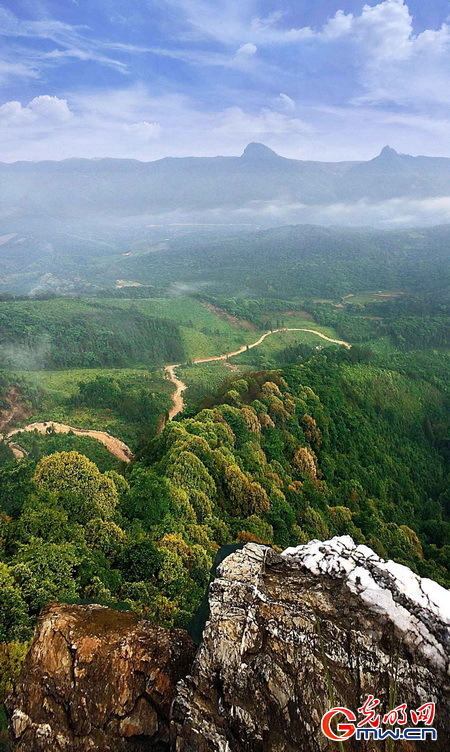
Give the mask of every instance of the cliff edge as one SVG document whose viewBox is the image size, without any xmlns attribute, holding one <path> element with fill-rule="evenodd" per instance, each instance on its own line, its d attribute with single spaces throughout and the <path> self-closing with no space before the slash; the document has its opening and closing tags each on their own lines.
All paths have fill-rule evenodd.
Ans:
<svg viewBox="0 0 450 752">
<path fill-rule="evenodd" d="M 381 701 L 376 711 L 383 714 L 405 702 L 413 711 L 428 702 L 436 702 L 437 741 L 394 741 L 395 749 L 447 750 L 450 736 L 449 711 L 449 685 L 450 605 L 449 592 L 430 580 L 421 579 L 405 566 L 382 560 L 367 546 L 356 546 L 351 537 L 345 536 L 325 542 L 315 541 L 280 554 L 252 543 L 226 559 L 220 566 L 210 592 L 211 615 L 190 676 L 179 685 L 172 713 L 172 739 L 175 752 L 308 752 L 337 749 L 337 742 L 326 739 L 321 730 L 321 716 L 333 707 L 344 706 L 354 711 L 358 722 L 364 718 L 356 712 L 370 694 Z M 348 739 L 344 750 L 388 750 L 389 741 Z"/>
<path fill-rule="evenodd" d="M 130 611 L 122 612 L 96 605 L 80 606 L 53 603 L 44 608 L 39 618 L 34 639 L 21 674 L 6 705 L 10 718 L 11 746 L 15 752 L 139 752 L 145 750 L 164 750 L 168 748 L 170 709 L 177 681 L 189 672 L 196 648 L 185 631 L 157 628 Z"/>
<path fill-rule="evenodd" d="M 372 550 L 345 536 L 323 542 L 315 541 L 279 554 L 267 547 L 251 543 L 223 560 L 209 592 L 210 614 L 197 655 L 185 631 L 156 628 L 130 612 L 121 613 L 99 606 L 71 606 L 53 603 L 42 612 L 32 647 L 8 704 L 13 752 L 67 752 L 108 751 L 237 752 L 320 752 L 339 749 L 335 741 L 329 741 L 320 728 L 322 716 L 333 707 L 345 707 L 355 714 L 357 723 L 366 718 L 360 709 L 369 696 L 379 700 L 374 716 L 397 708 L 397 717 L 384 725 L 394 733 L 403 729 L 400 705 L 408 716 L 407 726 L 411 726 L 411 712 L 435 702 L 435 717 L 428 727 L 420 719 L 415 728 L 428 728 L 426 741 L 397 738 L 393 748 L 406 752 L 413 750 L 445 752 L 450 736 L 449 689 L 450 593 L 430 580 L 420 578 L 404 566 L 380 559 Z M 392 741 L 376 739 L 370 737 L 345 741 L 345 752 L 389 752 Z M 432 741 L 433 728 L 438 738 Z"/>
</svg>

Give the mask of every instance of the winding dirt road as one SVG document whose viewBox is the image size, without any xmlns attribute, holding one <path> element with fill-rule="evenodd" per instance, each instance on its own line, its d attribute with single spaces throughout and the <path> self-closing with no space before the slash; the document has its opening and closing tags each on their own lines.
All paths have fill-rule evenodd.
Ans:
<svg viewBox="0 0 450 752">
<path fill-rule="evenodd" d="M 53 433 L 67 433 L 71 432 L 79 436 L 87 436 L 96 439 L 101 443 L 119 460 L 125 462 L 130 462 L 134 456 L 130 449 L 125 443 L 106 432 L 88 429 L 78 429 L 68 425 L 50 421 L 48 422 L 39 422 L 30 424 L 24 427 L 15 429 L 7 434 L 6 440 L 8 440 L 17 433 L 24 431 L 37 431 L 42 434 Z M 18 445 L 14 443 L 9 443 L 10 448 L 18 459 L 22 459 L 25 451 Z"/>
<path fill-rule="evenodd" d="M 226 360 L 230 357 L 238 355 L 261 344 L 268 336 L 281 332 L 290 331 L 311 333 L 325 340 L 335 344 L 341 345 L 350 350 L 351 344 L 345 341 L 331 338 L 317 330 L 306 328 L 296 328 L 284 327 L 265 332 L 258 340 L 253 343 L 241 346 L 238 350 L 220 355 L 192 360 L 194 364 L 198 364 Z M 165 373 L 175 386 L 175 391 L 172 396 L 172 406 L 168 414 L 169 420 L 171 420 L 182 411 L 184 406 L 183 393 L 187 388 L 187 385 L 176 376 L 175 369 L 184 364 L 174 364 L 165 367 Z"/>
<path fill-rule="evenodd" d="M 106 432 L 90 429 L 78 429 L 65 424 L 50 421 L 32 423 L 26 426 L 9 432 L 5 437 L 16 459 L 22 459 L 27 456 L 27 452 L 16 443 L 9 441 L 13 436 L 23 431 L 37 431 L 42 434 L 53 433 L 67 433 L 71 432 L 79 436 L 86 436 L 96 439 L 106 447 L 115 457 L 124 462 L 130 462 L 134 456 L 130 449 L 125 443 Z M 348 342 L 331 338 L 315 329 L 283 327 L 269 331 L 260 336 L 255 342 L 241 346 L 238 350 L 220 355 L 195 359 L 193 364 L 198 364 L 226 360 L 231 357 L 238 355 L 261 344 L 270 335 L 285 331 L 299 331 L 311 333 L 329 342 L 351 348 Z M 184 364 L 175 364 L 164 367 L 165 375 L 175 386 L 175 390 L 172 396 L 172 406 L 167 415 L 170 421 L 184 409 L 183 393 L 188 386 L 177 377 L 175 369 Z"/>
</svg>

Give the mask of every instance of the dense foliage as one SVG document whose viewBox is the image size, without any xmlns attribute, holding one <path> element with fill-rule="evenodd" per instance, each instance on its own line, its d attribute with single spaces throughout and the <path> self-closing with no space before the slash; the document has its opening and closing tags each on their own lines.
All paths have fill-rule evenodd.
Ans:
<svg viewBox="0 0 450 752">
<path fill-rule="evenodd" d="M 123 367 L 129 365 L 168 362 L 178 362 L 184 359 L 184 351 L 179 328 L 168 320 L 151 317 L 131 307 L 127 310 L 98 302 L 66 299 L 0 303 L 0 354 L 5 365 L 15 369 L 92 367 L 109 366 Z"/>
<path fill-rule="evenodd" d="M 449 226 L 425 228 L 418 232 L 411 230 L 382 231 L 365 228 L 322 227 L 310 225 L 297 225 L 213 239 L 183 237 L 171 243 L 170 249 L 126 260 L 127 273 L 133 279 L 168 285 L 181 278 L 187 283 L 199 283 L 213 293 L 236 295 L 240 293 L 252 298 L 288 296 L 334 298 L 366 290 L 433 291 L 442 289 L 443 279 L 449 274 L 449 258 L 448 254 Z"/>
<path fill-rule="evenodd" d="M 109 470 L 118 469 L 119 462 L 108 450 L 105 446 L 95 439 L 85 436 L 81 436 L 70 433 L 66 434 L 51 432 L 42 434 L 35 431 L 22 431 L 14 436 L 15 442 L 26 451 L 30 460 L 38 461 L 48 455 L 64 451 L 77 451 L 92 460 L 102 472 Z"/>
<path fill-rule="evenodd" d="M 152 435 L 156 432 L 161 420 L 169 409 L 171 404 L 171 398 L 169 392 L 170 387 L 167 382 L 163 382 L 164 388 L 167 384 L 167 392 L 162 392 L 161 385 L 149 378 L 145 379 L 145 374 L 137 373 L 134 378 L 130 377 L 126 379 L 116 376 L 99 376 L 89 381 L 79 382 L 79 392 L 71 397 L 70 403 L 76 406 L 99 408 L 111 410 L 128 422 L 139 427 L 141 434 Z"/>
<path fill-rule="evenodd" d="M 39 609 L 52 598 L 126 602 L 144 616 L 163 624 L 186 624 L 202 598 L 214 554 L 220 545 L 237 541 L 261 541 L 281 548 L 343 532 L 425 575 L 446 583 L 450 566 L 450 525 L 443 500 L 445 477 L 442 447 L 436 437 L 445 422 L 445 397 L 436 386 L 369 363 L 356 349 L 353 355 L 338 350 L 317 354 L 281 371 L 247 373 L 231 379 L 195 416 L 169 423 L 161 434 L 149 441 L 123 477 L 112 470 L 102 474 L 91 460 L 76 451 L 61 451 L 38 460 L 9 464 L 0 470 L 1 539 L 1 640 L 9 644 L 26 642 Z"/>
<path fill-rule="evenodd" d="M 320 303 L 305 303 L 305 307 L 320 324 L 331 326 L 343 337 L 355 343 L 367 342 L 388 335 L 396 348 L 403 350 L 417 349 L 448 348 L 450 344 L 450 303 L 447 291 L 439 291 L 432 295 L 402 296 L 393 296 L 381 302 L 349 303 L 343 306 Z"/>
</svg>

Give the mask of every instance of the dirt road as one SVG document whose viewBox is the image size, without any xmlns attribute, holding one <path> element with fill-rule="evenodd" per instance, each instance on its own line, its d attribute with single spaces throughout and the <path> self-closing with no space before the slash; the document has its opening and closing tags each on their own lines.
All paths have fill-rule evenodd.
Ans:
<svg viewBox="0 0 450 752">
<path fill-rule="evenodd" d="M 58 433 L 67 433 L 72 432 L 76 435 L 81 436 L 87 436 L 96 439 L 101 443 L 119 460 L 125 462 L 130 462 L 133 458 L 133 454 L 129 448 L 125 443 L 106 432 L 88 429 L 78 429 L 68 425 L 51 421 L 43 422 L 33 423 L 21 428 L 16 429 L 7 434 L 6 438 L 7 440 L 16 434 L 22 431 L 32 431 L 37 430 L 39 433 L 44 434 L 53 432 Z M 16 457 L 21 458 L 15 450 L 25 451 L 17 445 L 9 443 L 11 448 Z"/>
<path fill-rule="evenodd" d="M 17 444 L 8 440 L 21 431 L 37 431 L 42 434 L 51 433 L 67 433 L 71 432 L 79 436 L 87 436 L 95 439 L 102 443 L 115 457 L 124 462 L 130 462 L 134 456 L 130 449 L 125 443 L 106 432 L 90 429 L 78 429 L 68 425 L 51 421 L 33 423 L 9 432 L 5 437 L 14 455 L 19 459 L 24 458 L 28 453 Z M 261 344 L 270 335 L 285 331 L 301 331 L 311 333 L 323 339 L 350 349 L 351 345 L 347 342 L 331 338 L 315 329 L 282 327 L 265 333 L 255 342 L 241 346 L 238 350 L 211 357 L 195 359 L 193 363 L 198 364 L 226 360 L 231 357 L 238 355 Z M 187 387 L 176 375 L 175 369 L 183 364 L 173 364 L 165 367 L 165 375 L 175 386 L 175 390 L 172 396 L 172 406 L 167 415 L 170 421 L 184 409 L 183 393 Z M 15 417 L 14 412 L 6 415 L 5 426 Z"/>
<path fill-rule="evenodd" d="M 331 338 L 317 330 L 306 328 L 296 328 L 284 327 L 266 332 L 257 340 L 254 343 L 242 345 L 238 350 L 217 356 L 195 359 L 192 363 L 197 364 L 226 360 L 231 357 L 238 355 L 261 344 L 268 336 L 281 332 L 289 331 L 304 332 L 311 333 L 329 342 L 343 346 L 350 350 L 351 344 L 345 341 Z M 184 406 L 183 393 L 187 388 L 186 384 L 179 379 L 174 370 L 183 364 L 174 364 L 165 367 L 165 373 L 175 386 L 175 391 L 172 396 L 172 406 L 169 412 L 169 421 L 182 411 Z"/>
</svg>

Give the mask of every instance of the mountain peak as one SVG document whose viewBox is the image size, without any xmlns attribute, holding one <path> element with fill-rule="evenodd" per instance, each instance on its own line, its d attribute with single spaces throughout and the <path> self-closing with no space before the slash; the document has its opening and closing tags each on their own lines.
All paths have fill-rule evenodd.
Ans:
<svg viewBox="0 0 450 752">
<path fill-rule="evenodd" d="M 247 145 L 241 157 L 250 158 L 264 159 L 271 158 L 279 158 L 279 155 L 274 151 L 265 145 L 261 143 L 256 142 L 252 142 Z"/>
<path fill-rule="evenodd" d="M 394 149 L 388 145 L 386 145 L 382 150 L 376 159 L 391 159 L 400 156 L 398 152 Z"/>
</svg>

